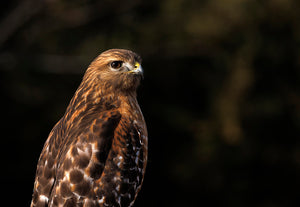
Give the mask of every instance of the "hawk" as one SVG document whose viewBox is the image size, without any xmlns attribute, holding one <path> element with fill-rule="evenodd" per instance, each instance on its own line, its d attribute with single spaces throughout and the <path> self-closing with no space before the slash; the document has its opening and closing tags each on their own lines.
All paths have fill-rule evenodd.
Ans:
<svg viewBox="0 0 300 207">
<path fill-rule="evenodd" d="M 50 133 L 41 153 L 37 166 L 31 207 L 52 207 L 56 206 L 73 207 L 81 206 L 85 207 L 120 206 L 132 206 L 142 185 L 147 161 L 147 152 L 148 136 L 145 122 L 136 98 L 136 91 L 142 77 L 141 57 L 132 51 L 121 49 L 111 49 L 100 54 L 89 66 L 78 89 L 69 104 L 64 115 L 54 127 Z"/>
</svg>

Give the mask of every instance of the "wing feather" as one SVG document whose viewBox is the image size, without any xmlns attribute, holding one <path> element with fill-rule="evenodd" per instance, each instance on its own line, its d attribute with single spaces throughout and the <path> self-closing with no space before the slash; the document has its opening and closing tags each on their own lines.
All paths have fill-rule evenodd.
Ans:
<svg viewBox="0 0 300 207">
<path fill-rule="evenodd" d="M 40 156 L 37 166 L 36 175 L 33 192 L 33 197 L 31 207 L 40 206 L 46 206 L 48 202 L 50 194 L 54 184 L 55 179 L 56 163 L 58 153 L 58 149 L 61 141 L 60 137 L 62 136 L 63 131 L 61 125 L 62 118 L 53 128 L 48 137 L 47 141 L 46 141 Z"/>
<path fill-rule="evenodd" d="M 77 203 L 84 202 L 85 198 L 94 200 L 95 195 L 92 193 L 93 181 L 97 179 L 101 176 L 112 142 L 115 130 L 121 118 L 121 114 L 117 111 L 109 111 L 101 114 L 101 116 L 94 119 L 89 127 L 83 130 L 81 134 L 76 138 L 71 138 L 74 142 L 67 143 L 64 147 L 64 151 L 59 159 L 60 160 L 58 164 L 56 180 L 49 200 L 50 205 L 65 204 L 74 202 Z"/>
</svg>

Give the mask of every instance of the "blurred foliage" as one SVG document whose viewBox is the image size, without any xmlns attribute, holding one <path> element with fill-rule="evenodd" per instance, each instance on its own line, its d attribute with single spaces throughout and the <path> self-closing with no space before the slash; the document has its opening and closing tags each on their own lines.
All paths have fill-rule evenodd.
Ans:
<svg viewBox="0 0 300 207">
<path fill-rule="evenodd" d="M 14 200 L 17 206 L 29 205 L 31 196 L 37 159 L 50 130 L 63 114 L 68 103 L 76 89 L 87 66 L 101 52 L 110 48 L 126 48 L 138 52 L 144 58 L 145 79 L 139 90 L 139 100 L 148 125 L 149 135 L 149 162 L 144 185 L 135 206 L 250 206 L 273 207 L 299 206 L 300 164 L 300 81 L 300 2 L 296 0 L 205 0 L 103 1 L 89 0 L 83 1 L 33 0 L 17 1 L 2 1 L 0 20 L 0 77 L 2 112 L 2 167 L 2 184 L 7 190 L 7 200 Z M 15 199 L 16 189 L 22 192 L 19 200 Z"/>
</svg>

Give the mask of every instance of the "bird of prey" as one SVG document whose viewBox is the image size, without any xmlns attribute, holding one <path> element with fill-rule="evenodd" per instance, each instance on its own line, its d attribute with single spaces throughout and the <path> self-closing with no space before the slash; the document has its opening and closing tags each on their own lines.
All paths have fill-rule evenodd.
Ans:
<svg viewBox="0 0 300 207">
<path fill-rule="evenodd" d="M 89 66 L 79 87 L 70 102 L 65 113 L 51 131 L 41 153 L 37 166 L 36 175 L 33 192 L 31 207 L 52 207 L 56 206 L 73 207 L 77 206 L 90 207 L 114 206 L 119 207 L 133 206 L 135 200 L 143 182 L 147 159 L 148 136 L 145 121 L 137 101 L 136 91 L 143 74 L 140 56 L 131 51 L 122 49 L 111 49 L 100 54 Z"/>
</svg>

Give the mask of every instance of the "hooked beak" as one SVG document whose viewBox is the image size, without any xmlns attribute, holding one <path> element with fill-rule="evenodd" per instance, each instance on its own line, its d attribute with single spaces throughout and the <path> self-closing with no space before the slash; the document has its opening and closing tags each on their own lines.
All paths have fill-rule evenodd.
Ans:
<svg viewBox="0 0 300 207">
<path fill-rule="evenodd" d="M 132 67 L 128 67 L 129 69 L 128 73 L 130 73 L 139 74 L 143 76 L 143 70 L 140 64 L 141 63 L 136 62 L 135 63 L 134 67 L 130 66 Z"/>
</svg>

